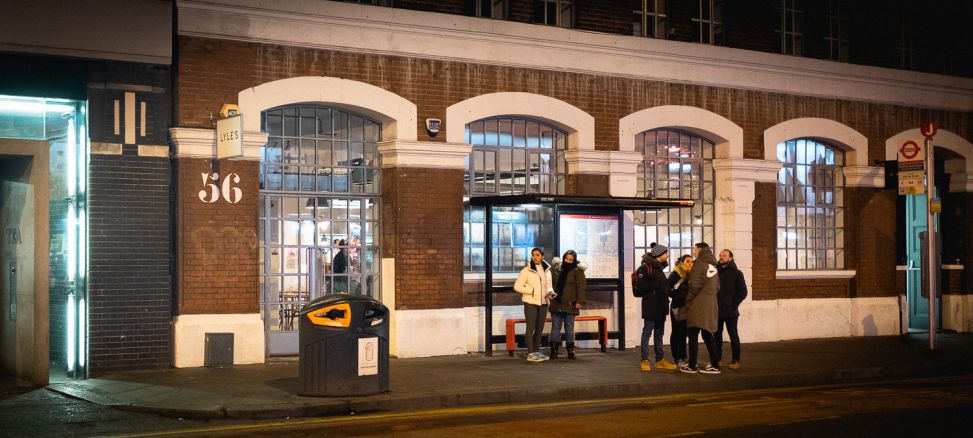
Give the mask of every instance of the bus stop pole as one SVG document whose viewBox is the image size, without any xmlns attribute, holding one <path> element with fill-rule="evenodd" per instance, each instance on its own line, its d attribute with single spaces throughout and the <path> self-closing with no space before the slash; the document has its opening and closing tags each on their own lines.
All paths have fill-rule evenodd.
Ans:
<svg viewBox="0 0 973 438">
<path fill-rule="evenodd" d="M 935 177 L 933 145 L 931 139 L 927 137 L 924 141 L 926 156 L 926 178 L 927 242 L 927 266 L 923 267 L 928 271 L 929 327 L 929 350 L 936 350 L 936 335 L 937 323 L 936 298 L 938 294 L 937 280 L 938 276 L 938 264 L 936 255 L 939 249 L 937 244 L 936 233 L 935 215 L 932 209 L 932 205 L 935 194 Z"/>
<path fill-rule="evenodd" d="M 492 341 L 493 335 L 492 331 L 493 323 L 493 278 L 492 255 L 492 206 L 485 206 L 484 252 L 485 272 L 485 313 L 484 317 L 485 323 L 485 355 L 491 358 L 493 351 L 493 346 Z"/>
</svg>

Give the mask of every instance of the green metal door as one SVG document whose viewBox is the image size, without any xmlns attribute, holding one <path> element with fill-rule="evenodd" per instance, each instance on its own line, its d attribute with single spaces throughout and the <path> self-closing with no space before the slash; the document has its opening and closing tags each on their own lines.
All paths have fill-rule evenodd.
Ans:
<svg viewBox="0 0 973 438">
<path fill-rule="evenodd" d="M 909 330 L 915 330 L 928 331 L 929 323 L 929 312 L 928 299 L 921 295 L 922 287 L 921 281 L 922 275 L 920 233 L 927 230 L 927 209 L 926 195 L 906 195 L 906 240 L 907 264 L 906 278 L 908 310 L 909 314 Z M 941 316 L 941 311 L 937 311 L 937 327 Z M 941 300 L 937 300 L 937 310 L 941 309 Z"/>
</svg>

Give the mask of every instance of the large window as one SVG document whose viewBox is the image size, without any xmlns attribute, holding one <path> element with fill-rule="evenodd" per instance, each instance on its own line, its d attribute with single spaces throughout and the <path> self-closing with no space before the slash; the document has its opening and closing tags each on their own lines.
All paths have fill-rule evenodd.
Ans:
<svg viewBox="0 0 973 438">
<path fill-rule="evenodd" d="M 666 0 L 640 0 L 636 5 L 634 10 L 633 35 L 638 36 L 665 39 L 667 32 Z"/>
<path fill-rule="evenodd" d="M 656 129 L 637 134 L 635 141 L 636 151 L 643 153 L 643 160 L 638 169 L 637 196 L 652 198 L 691 199 L 696 201 L 695 207 L 636 212 L 634 216 L 634 244 L 635 260 L 639 260 L 653 241 L 669 246 L 672 255 L 690 254 L 694 243 L 702 241 L 714 245 L 715 199 L 715 173 L 713 168 L 714 144 L 699 136 L 687 132 L 669 129 Z"/>
<path fill-rule="evenodd" d="M 777 187 L 777 267 L 781 270 L 819 270 L 840 269 L 844 268 L 843 237 L 843 173 L 844 153 L 829 145 L 808 139 L 795 139 L 777 144 L 777 158 L 783 165 L 779 173 Z"/>
<path fill-rule="evenodd" d="M 723 36 L 723 0 L 698 0 L 698 15 L 692 19 L 695 26 L 698 42 L 705 44 L 720 45 L 724 45 Z"/>
<path fill-rule="evenodd" d="M 780 48 L 782 54 L 803 56 L 803 12 L 799 7 L 799 0 L 779 0 L 779 4 L 777 8 L 779 11 L 779 22 L 777 32 L 780 38 Z"/>
<path fill-rule="evenodd" d="M 296 315 L 301 306 L 317 295 L 338 292 L 360 293 L 378 298 L 380 290 L 380 247 L 379 234 L 380 202 L 380 165 L 376 147 L 381 138 L 381 124 L 360 115 L 324 105 L 293 105 L 267 110 L 262 115 L 262 127 L 269 136 L 262 155 L 260 179 L 260 220 L 262 225 L 259 229 L 262 295 L 268 331 L 296 331 Z"/>
<path fill-rule="evenodd" d="M 468 159 L 465 180 L 465 192 L 466 196 L 511 195 L 534 193 L 557 194 L 565 192 L 567 165 L 564 153 L 567 147 L 567 133 L 552 125 L 532 119 L 509 117 L 495 117 L 472 122 L 466 126 L 466 142 L 474 146 Z M 554 236 L 549 224 L 553 223 L 553 209 L 539 208 L 495 209 L 493 216 L 493 264 L 495 272 L 516 272 L 525 265 L 532 247 L 553 248 Z M 485 209 L 467 206 L 464 216 L 464 265 L 467 272 L 482 272 L 484 268 L 484 239 Z"/>
<path fill-rule="evenodd" d="M 913 14 L 911 2 L 901 2 L 900 6 L 901 10 L 899 18 L 898 35 L 898 40 L 895 48 L 899 59 L 899 67 L 903 69 L 912 70 L 914 67 L 914 60 L 916 56 L 916 48 L 914 41 L 915 27 L 913 23 Z"/>
<path fill-rule="evenodd" d="M 535 0 L 535 22 L 547 25 L 569 28 L 573 26 L 573 0 Z"/>
<path fill-rule="evenodd" d="M 847 0 L 829 0 L 827 17 L 828 25 L 828 32 L 825 38 L 828 48 L 828 59 L 845 62 L 849 60 L 849 43 L 848 34 L 850 28 L 848 14 L 849 8 Z"/>
<path fill-rule="evenodd" d="M 471 6 L 473 6 L 473 12 L 476 17 L 499 19 L 507 19 L 507 0 L 473 0 Z"/>
</svg>

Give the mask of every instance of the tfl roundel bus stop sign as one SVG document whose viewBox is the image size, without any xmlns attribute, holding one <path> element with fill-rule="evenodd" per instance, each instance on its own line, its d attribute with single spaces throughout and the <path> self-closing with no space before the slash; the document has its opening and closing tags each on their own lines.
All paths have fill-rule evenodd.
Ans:
<svg viewBox="0 0 973 438">
<path fill-rule="evenodd" d="M 898 179 L 898 193 L 901 195 L 923 194 L 925 190 L 924 182 L 925 170 L 924 165 L 925 161 L 924 140 L 906 140 L 898 147 L 898 166 L 899 170 Z"/>
</svg>

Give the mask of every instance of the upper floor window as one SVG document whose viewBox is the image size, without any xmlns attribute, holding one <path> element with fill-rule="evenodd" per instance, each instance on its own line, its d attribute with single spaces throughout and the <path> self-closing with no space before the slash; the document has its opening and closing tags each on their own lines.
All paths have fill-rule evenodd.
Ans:
<svg viewBox="0 0 973 438">
<path fill-rule="evenodd" d="M 337 0 L 342 2 L 362 4 L 369 5 L 392 7 L 393 5 L 393 0 Z"/>
<path fill-rule="evenodd" d="M 468 196 L 485 195 L 510 195 L 532 193 L 564 193 L 567 166 L 564 152 L 567 147 L 567 135 L 564 131 L 543 122 L 522 118 L 497 117 L 484 119 L 468 124 L 466 128 L 466 142 L 473 145 L 473 151 L 467 159 L 468 164 L 465 183 L 465 192 Z"/>
<path fill-rule="evenodd" d="M 698 15 L 692 19 L 695 25 L 698 42 L 705 44 L 720 45 L 724 45 L 723 26 L 723 0 L 698 0 Z"/>
<path fill-rule="evenodd" d="M 914 36 L 915 30 L 913 23 L 911 3 L 902 1 L 899 25 L 898 40 L 896 47 L 896 51 L 898 55 L 900 68 L 910 70 L 914 69 L 914 61 L 916 54 L 916 48 L 914 44 Z"/>
<path fill-rule="evenodd" d="M 849 21 L 848 14 L 849 8 L 847 0 L 829 0 L 827 18 L 828 24 L 827 35 L 825 38 L 828 48 L 828 59 L 845 62 L 849 60 L 849 41 L 848 37 L 849 29 Z"/>
<path fill-rule="evenodd" d="M 776 31 L 780 37 L 781 54 L 794 55 L 800 56 L 803 55 L 803 12 L 799 7 L 799 0 L 779 0 L 780 20 Z"/>
<path fill-rule="evenodd" d="M 503 19 L 507 19 L 507 0 L 466 0 L 473 3 L 470 5 L 474 7 L 474 16 L 484 18 Z"/>
<path fill-rule="evenodd" d="M 648 37 L 662 39 L 666 38 L 667 27 L 666 0 L 641 0 L 634 10 L 633 33 L 634 36 Z"/>
<path fill-rule="evenodd" d="M 843 237 L 843 172 L 844 156 L 843 152 L 829 145 L 808 139 L 795 139 L 777 144 L 777 158 L 783 165 L 779 172 L 776 197 L 777 213 L 777 267 L 781 270 L 817 270 L 840 269 L 844 268 Z"/>
<path fill-rule="evenodd" d="M 573 21 L 574 17 L 573 10 L 573 0 L 535 0 L 535 22 L 547 25 L 569 28 L 573 26 Z"/>
</svg>

